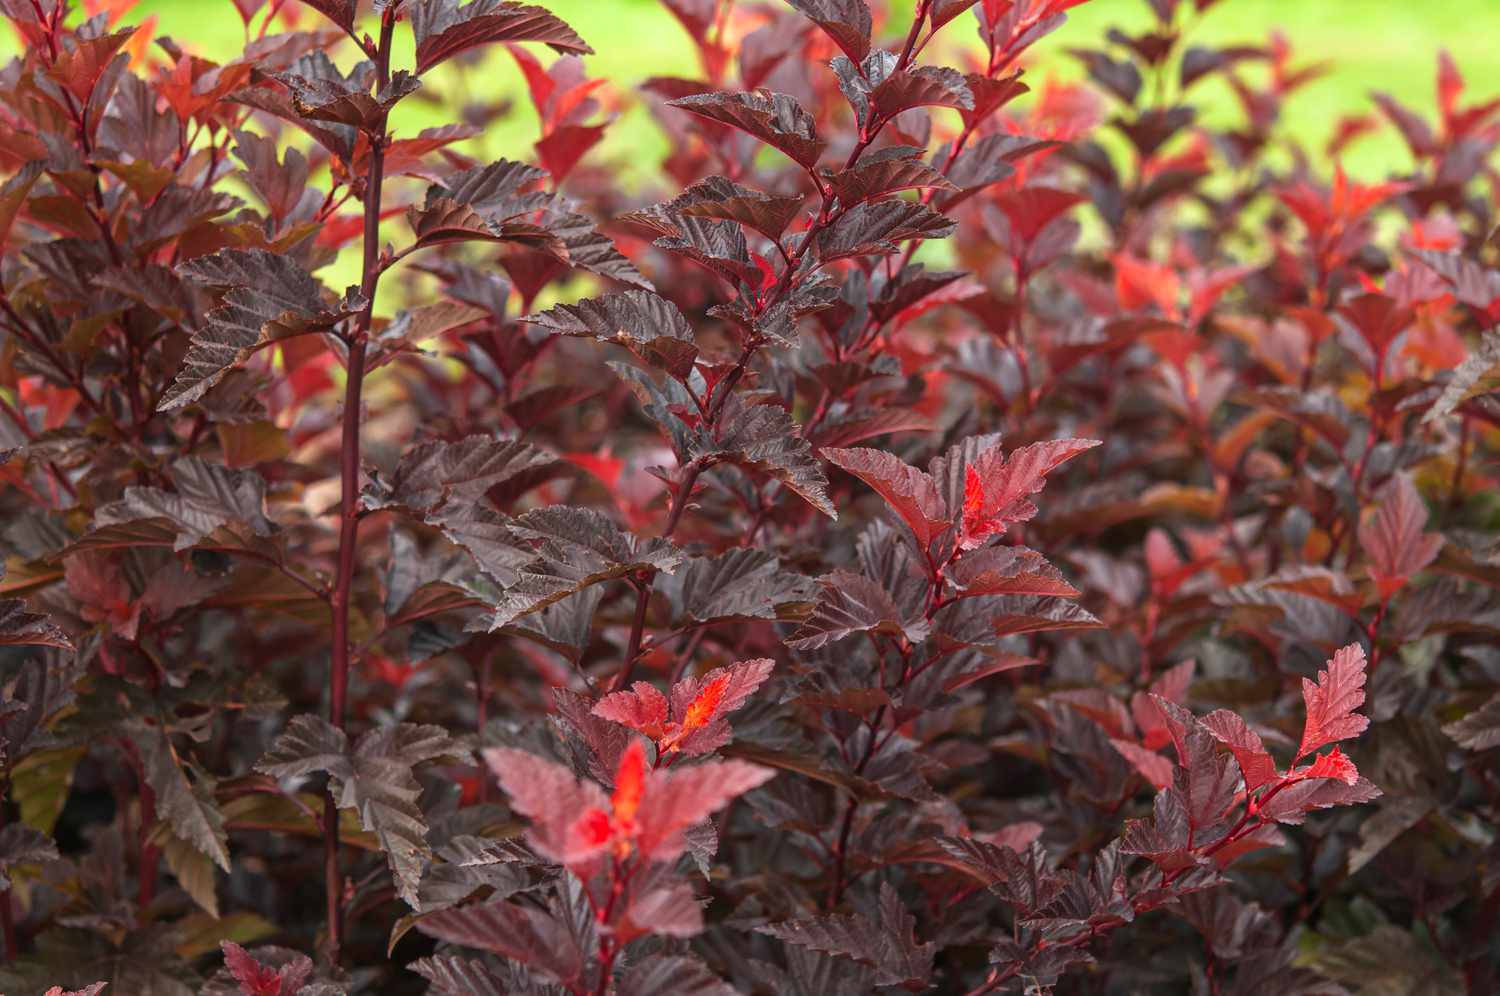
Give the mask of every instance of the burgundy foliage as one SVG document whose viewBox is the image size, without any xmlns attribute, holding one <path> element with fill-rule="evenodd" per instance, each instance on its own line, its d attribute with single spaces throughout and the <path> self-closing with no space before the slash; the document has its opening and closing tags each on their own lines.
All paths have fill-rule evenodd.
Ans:
<svg viewBox="0 0 1500 996">
<path fill-rule="evenodd" d="M 1036 85 L 1021 64 L 1081 0 L 663 0 L 701 56 L 693 78 L 652 78 L 639 94 L 672 142 L 651 189 L 632 194 L 598 143 L 625 94 L 584 74 L 590 44 L 545 8 L 499 0 L 233 0 L 248 44 L 223 65 L 119 24 L 121 4 L 0 0 L 25 49 L 0 75 L 0 547 L 0 913 L 4 992 L 170 996 L 1000 993 L 1500 992 L 1500 509 L 1493 498 L 1500 431 L 1500 252 L 1492 241 L 1500 101 L 1476 101 L 1443 57 L 1436 122 L 1376 94 L 1412 165 L 1381 183 L 1351 181 L 1337 162 L 1379 119 L 1339 121 L 1326 148 L 1305 149 L 1278 131 L 1280 109 L 1319 72 L 1274 35 L 1265 45 L 1206 49 L 1189 32 L 1215 0 L 1150 0 L 1151 30 L 1067 40 L 1091 83 Z M 521 75 L 540 123 L 534 146 L 480 156 L 503 104 L 485 103 L 484 75 Z M 1200 124 L 1193 101 L 1211 79 L 1239 101 L 1232 126 Z M 392 110 L 421 100 L 455 119 L 413 134 L 393 126 Z"/>
</svg>

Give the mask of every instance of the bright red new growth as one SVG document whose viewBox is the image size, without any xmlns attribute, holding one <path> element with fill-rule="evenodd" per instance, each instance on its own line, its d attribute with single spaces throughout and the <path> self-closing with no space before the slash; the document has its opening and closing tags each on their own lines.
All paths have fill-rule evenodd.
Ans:
<svg viewBox="0 0 1500 996">
<path fill-rule="evenodd" d="M 681 732 L 684 736 L 704 727 L 717 715 L 724 692 L 730 681 L 730 674 L 725 673 L 709 682 L 696 694 L 684 716 L 681 726 Z"/>
<path fill-rule="evenodd" d="M 1368 718 L 1353 712 L 1365 701 L 1366 658 L 1363 646 L 1352 643 L 1336 652 L 1325 669 L 1320 671 L 1316 682 L 1303 678 L 1302 687 L 1306 711 L 1305 727 L 1296 755 L 1298 761 L 1327 744 L 1357 736 L 1369 726 Z"/>
<path fill-rule="evenodd" d="M 974 490 L 983 497 L 974 518 L 977 528 L 989 535 L 1002 531 L 1015 523 L 1027 521 L 1037 514 L 1037 508 L 1028 498 L 1044 489 L 1047 474 L 1077 455 L 1101 444 L 1098 440 L 1078 439 L 1061 439 L 1032 444 L 1007 453 L 997 446 L 981 456 L 971 468 L 975 478 Z M 969 489 L 966 476 L 966 501 Z M 969 521 L 966 508 L 965 523 Z"/>
<path fill-rule="evenodd" d="M 611 811 L 610 822 L 616 849 L 616 857 L 623 858 L 628 855 L 637 826 L 637 819 L 645 789 L 647 770 L 644 748 L 639 740 L 633 738 L 622 756 L 615 774 L 614 790 L 611 796 Z"/>
<path fill-rule="evenodd" d="M 965 488 L 960 546 L 964 549 L 971 549 L 981 544 L 995 533 L 1003 530 L 1003 526 L 993 520 L 987 519 L 985 513 L 986 497 L 984 483 L 974 466 L 965 467 Z"/>
<path fill-rule="evenodd" d="M 312 974 L 313 966 L 310 959 L 298 956 L 277 970 L 262 964 L 242 947 L 231 941 L 223 941 L 220 946 L 223 953 L 225 965 L 238 984 L 242 996 L 296 996 L 303 988 Z"/>
<path fill-rule="evenodd" d="M 1300 773 L 1300 777 L 1311 779 L 1334 779 L 1351 786 L 1357 783 L 1359 773 L 1351 760 L 1341 753 L 1336 746 L 1332 751 L 1318 756 L 1313 763 Z"/>
<path fill-rule="evenodd" d="M 659 754 L 669 755 L 679 751 L 691 755 L 706 753 L 727 743 L 732 732 L 725 717 L 743 705 L 772 672 L 775 661 L 764 659 L 736 662 L 728 668 L 715 668 L 699 679 L 687 678 L 672 686 L 670 700 L 648 682 L 635 682 L 630 690 L 607 695 L 594 706 L 593 714 L 632 728 L 655 741 Z"/>
<path fill-rule="evenodd" d="M 701 763 L 675 772 L 651 769 L 642 741 L 631 737 L 612 772 L 613 790 L 608 797 L 596 783 L 582 780 L 561 765 L 514 748 L 490 748 L 484 755 L 498 778 L 514 811 L 531 819 L 530 842 L 544 856 L 585 876 L 598 866 L 598 859 L 607 852 L 622 861 L 634 855 L 645 861 L 670 861 L 684 850 L 683 831 L 735 797 L 765 782 L 774 771 L 737 761 Z"/>
</svg>

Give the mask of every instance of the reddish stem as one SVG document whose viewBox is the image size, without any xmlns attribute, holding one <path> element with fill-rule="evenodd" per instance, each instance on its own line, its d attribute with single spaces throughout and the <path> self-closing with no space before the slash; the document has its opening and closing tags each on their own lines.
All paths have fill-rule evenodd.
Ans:
<svg viewBox="0 0 1500 996">
<path fill-rule="evenodd" d="M 342 422 L 340 461 L 341 495 L 338 563 L 335 583 L 330 595 L 332 630 L 332 656 L 329 679 L 329 719 L 334 728 L 345 729 L 350 662 L 349 610 L 356 565 L 357 540 L 361 509 L 359 494 L 360 443 L 360 412 L 368 336 L 381 269 L 379 257 L 379 223 L 384 169 L 385 119 L 383 115 L 370 139 L 370 168 L 364 200 L 363 271 L 360 292 L 366 303 L 348 337 L 347 377 Z M 342 892 L 339 859 L 338 808 L 330 789 L 325 788 L 323 821 L 325 858 L 324 869 L 329 962 L 337 965 L 343 940 Z M 389 83 L 389 66 L 395 22 L 394 8 L 386 8 L 375 57 L 379 86 Z"/>
<path fill-rule="evenodd" d="M 616 689 L 623 688 L 631 679 L 636 661 L 639 655 L 644 635 L 645 623 L 655 574 L 636 582 L 637 598 L 632 625 L 622 666 L 611 686 Z M 690 463 L 672 495 L 670 512 L 662 533 L 662 538 L 670 538 L 679 524 L 701 469 L 699 465 Z"/>
</svg>

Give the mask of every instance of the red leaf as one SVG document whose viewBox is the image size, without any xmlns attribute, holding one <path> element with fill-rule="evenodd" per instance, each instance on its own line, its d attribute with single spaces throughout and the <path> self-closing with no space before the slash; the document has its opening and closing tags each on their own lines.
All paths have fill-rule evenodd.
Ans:
<svg viewBox="0 0 1500 996">
<path fill-rule="evenodd" d="M 887 156 L 877 159 L 870 157 L 863 163 L 831 175 L 828 180 L 830 189 L 835 193 L 841 204 L 847 207 L 884 195 L 910 189 L 931 188 L 947 191 L 956 191 L 956 187 L 942 174 L 916 157 Z"/>
<path fill-rule="evenodd" d="M 455 0 L 423 0 L 404 8 L 403 13 L 409 17 L 416 43 L 415 72 L 420 75 L 439 63 L 477 46 L 500 42 L 542 42 L 561 53 L 592 54 L 593 50 L 565 23 L 544 8 L 500 0 L 477 0 L 461 5 Z"/>
<path fill-rule="evenodd" d="M 1445 49 L 1439 51 L 1437 75 L 1437 91 L 1440 105 L 1445 116 L 1451 117 L 1456 109 L 1458 99 L 1464 88 L 1464 82 L 1460 73 L 1449 52 Z"/>
<path fill-rule="evenodd" d="M 926 548 L 933 538 L 949 525 L 948 513 L 936 483 L 928 474 L 903 462 L 892 454 L 867 448 L 825 449 L 821 452 L 830 462 L 863 480 L 882 496 L 913 531 L 920 546 Z"/>
<path fill-rule="evenodd" d="M 989 116 L 1012 100 L 1029 91 L 1029 87 L 1021 82 L 1018 74 L 996 80 L 979 74 L 967 74 L 966 81 L 974 100 L 973 109 L 960 110 L 960 115 L 966 126 L 972 127 Z"/>
<path fill-rule="evenodd" d="M 563 766 L 516 748 L 491 748 L 484 751 L 484 757 L 510 799 L 512 810 L 534 821 L 530 836 L 533 845 L 541 855 L 562 864 L 573 864 L 594 857 L 606 843 L 598 837 L 596 811 L 604 811 L 608 802 L 601 788 L 592 782 L 582 782 Z"/>
<path fill-rule="evenodd" d="M 1153 304 L 1167 317 L 1174 320 L 1179 318 L 1179 299 L 1181 291 L 1181 282 L 1175 270 L 1168 266 L 1137 258 L 1127 253 L 1119 253 L 1114 256 L 1116 294 L 1121 308 L 1127 311 L 1140 311 Z"/>
<path fill-rule="evenodd" d="M 698 679 L 685 679 L 674 685 L 671 693 L 673 709 L 682 713 L 682 733 L 684 738 L 696 731 L 707 727 L 741 707 L 761 684 L 768 679 L 775 665 L 771 659 L 762 658 L 734 663 L 728 668 L 715 668 Z"/>
<path fill-rule="evenodd" d="M 663 0 L 665 6 L 678 20 L 693 39 L 701 45 L 706 39 L 714 21 L 717 8 L 717 0 Z"/>
<path fill-rule="evenodd" d="M 1174 764 L 1170 759 L 1128 740 L 1111 738 L 1110 743 L 1128 762 L 1159 791 L 1167 788 L 1174 782 Z"/>
<path fill-rule="evenodd" d="M 793 7 L 820 27 L 855 64 L 861 63 L 869 52 L 871 44 L 872 14 L 865 0 L 787 0 Z"/>
<path fill-rule="evenodd" d="M 1254 851 L 1274 847 L 1279 847 L 1285 845 L 1285 838 L 1274 825 L 1269 824 L 1260 826 L 1216 851 L 1212 858 L 1220 869 L 1227 867 L 1241 856 Z"/>
<path fill-rule="evenodd" d="M 690 704 L 683 721 L 683 732 L 690 732 L 707 725 L 718 709 L 728 678 L 727 673 L 707 683 Z"/>
<path fill-rule="evenodd" d="M 945 67 L 925 66 L 896 72 L 884 80 L 874 89 L 870 99 L 882 119 L 891 118 L 907 110 L 922 106 L 937 106 L 965 109 L 973 109 L 974 99 L 963 76 L 955 70 Z"/>
<path fill-rule="evenodd" d="M 1260 737 L 1245 722 L 1238 714 L 1226 709 L 1218 709 L 1202 717 L 1201 723 L 1213 737 L 1230 749 L 1242 772 L 1246 792 L 1251 792 L 1275 779 L 1278 775 L 1275 761 L 1265 749 Z"/>
<path fill-rule="evenodd" d="M 1082 195 L 1047 187 L 1035 186 L 1003 194 L 997 200 L 998 205 L 1010 221 L 1012 234 L 1018 243 L 1028 244 L 1035 240 L 1044 228 L 1068 210 L 1087 199 Z"/>
<path fill-rule="evenodd" d="M 761 785 L 775 774 L 771 769 L 737 761 L 699 763 L 690 767 L 655 772 L 650 777 L 646 803 L 640 815 L 637 842 L 641 856 L 659 861 L 671 861 L 681 854 L 685 846 L 682 834 L 688 827 L 698 823 L 736 797 Z"/>
<path fill-rule="evenodd" d="M 972 465 L 965 468 L 965 489 L 960 541 L 959 545 L 961 549 L 971 549 L 983 542 L 996 532 L 1003 531 L 996 523 L 987 522 L 984 514 L 985 492 L 983 481 Z"/>
<path fill-rule="evenodd" d="M 964 556 L 944 572 L 947 580 L 967 596 L 988 594 L 1052 596 L 1074 598 L 1080 594 L 1056 568 L 1035 551 L 1027 548 L 1000 545 L 974 551 Z"/>
<path fill-rule="evenodd" d="M 593 125 L 566 125 L 556 129 L 536 143 L 536 148 L 541 161 L 553 178 L 555 184 L 560 185 L 568 174 L 572 171 L 584 154 L 602 139 L 606 124 Z"/>
<path fill-rule="evenodd" d="M 1036 658 L 995 651 L 990 651 L 992 655 L 980 655 L 979 662 L 971 669 L 952 676 L 944 685 L 944 690 L 951 693 L 985 678 L 1021 667 L 1036 665 L 1042 663 Z"/>
<path fill-rule="evenodd" d="M 1155 695 L 1175 704 L 1182 704 L 1196 669 L 1196 661 L 1188 660 L 1174 666 L 1161 674 L 1151 685 L 1149 693 L 1136 692 L 1131 701 L 1131 710 L 1141 741 L 1148 749 L 1155 750 L 1169 742 L 1171 737 L 1162 713 L 1152 702 L 1151 695 Z"/>
<path fill-rule="evenodd" d="M 238 983 L 243 996 L 295 996 L 306 984 L 312 973 L 313 967 L 311 960 L 304 956 L 298 956 L 277 969 L 262 964 L 239 945 L 231 941 L 222 941 L 220 946 L 224 956 L 225 966 Z"/>
<path fill-rule="evenodd" d="M 821 156 L 825 143 L 818 137 L 814 120 L 791 96 L 760 90 L 749 93 L 722 92 L 694 94 L 669 101 L 670 105 L 740 130 L 777 149 L 805 167 L 811 168 Z"/>
<path fill-rule="evenodd" d="M 527 81 L 528 88 L 533 105 L 542 119 L 546 120 L 546 107 L 557 85 L 538 59 L 528 50 L 516 44 L 507 44 L 506 48 L 518 65 Z"/>
<path fill-rule="evenodd" d="M 1368 560 L 1367 570 L 1377 586 L 1381 602 L 1386 601 L 1414 575 L 1434 560 L 1443 542 L 1442 535 L 1422 531 L 1428 520 L 1428 510 L 1409 477 L 1402 474 L 1388 487 L 1381 503 L 1361 524 L 1357 535 Z"/>
<path fill-rule="evenodd" d="M 1377 372 L 1383 367 L 1388 350 L 1393 342 L 1413 321 L 1414 315 L 1411 309 L 1402 307 L 1392 298 L 1380 293 L 1366 293 L 1339 307 L 1339 313 L 1356 329 L 1369 345 L 1375 355 Z"/>
<path fill-rule="evenodd" d="M 644 794 L 647 771 L 644 749 L 640 740 L 632 738 L 617 766 L 611 798 L 612 818 L 618 833 L 632 837 Z"/>
<path fill-rule="evenodd" d="M 1039 442 L 1014 451 L 1007 457 L 997 446 L 981 456 L 970 466 L 982 483 L 984 499 L 982 509 L 977 517 L 992 533 L 1001 531 L 1014 523 L 1030 520 L 1038 512 L 1027 496 L 1040 492 L 1045 484 L 1045 476 L 1061 464 L 1082 452 L 1099 445 L 1100 441 L 1083 439 L 1066 439 Z M 969 529 L 969 517 L 966 509 L 965 529 Z M 968 489 L 966 477 L 966 499 Z"/>
<path fill-rule="evenodd" d="M 1327 754 L 1318 755 L 1313 764 L 1298 773 L 1298 777 L 1306 779 L 1334 779 L 1351 786 L 1357 783 L 1359 774 L 1353 762 L 1336 747 Z"/>
<path fill-rule="evenodd" d="M 1303 678 L 1303 695 L 1307 712 L 1303 735 L 1297 753 L 1298 761 L 1324 745 L 1355 736 L 1367 729 L 1369 719 L 1353 712 L 1365 701 L 1366 663 L 1365 653 L 1361 644 L 1353 643 L 1336 652 L 1325 670 L 1320 671 L 1316 683 Z"/>
<path fill-rule="evenodd" d="M 669 710 L 667 698 L 649 682 L 635 682 L 630 690 L 613 693 L 604 697 L 592 709 L 593 714 L 632 728 L 655 740 L 661 737 L 669 720 Z"/>
<path fill-rule="evenodd" d="M 1195 328 L 1225 292 L 1254 270 L 1251 266 L 1232 266 L 1219 269 L 1194 271 L 1189 277 L 1190 302 L 1187 323 Z"/>
<path fill-rule="evenodd" d="M 688 755 L 707 753 L 728 742 L 731 730 L 724 717 L 742 706 L 773 670 L 775 663 L 768 658 L 738 662 L 727 668 L 715 668 L 700 679 L 688 678 L 672 687 L 670 700 L 648 682 L 636 682 L 630 691 L 617 692 L 605 697 L 593 708 L 593 714 L 639 731 L 655 741 L 659 752 L 665 754 L 679 750 Z"/>
<path fill-rule="evenodd" d="M 1381 796 L 1381 790 L 1362 777 L 1357 777 L 1352 784 L 1333 778 L 1305 779 L 1297 781 L 1268 800 L 1260 812 L 1265 819 L 1295 825 L 1302 823 L 1308 813 L 1314 810 L 1368 802 Z"/>
</svg>

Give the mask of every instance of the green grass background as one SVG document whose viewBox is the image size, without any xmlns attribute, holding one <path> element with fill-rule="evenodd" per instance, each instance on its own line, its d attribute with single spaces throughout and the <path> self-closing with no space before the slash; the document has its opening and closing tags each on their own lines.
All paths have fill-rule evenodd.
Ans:
<svg viewBox="0 0 1500 996">
<path fill-rule="evenodd" d="M 1285 121 L 1290 134 L 1318 148 L 1339 116 L 1370 109 L 1368 91 L 1379 88 L 1429 113 L 1435 105 L 1433 85 L 1437 51 L 1449 49 L 1477 98 L 1500 92 L 1500 64 L 1492 53 L 1500 32 L 1500 0 L 1239 0 L 1223 0 L 1190 29 L 1189 42 L 1207 44 L 1259 42 L 1273 30 L 1283 30 L 1302 59 L 1329 60 L 1332 72 L 1300 92 L 1289 105 Z M 659 74 L 693 75 L 697 67 L 688 38 L 658 0 L 537 0 L 571 23 L 599 53 L 586 60 L 590 76 L 605 76 L 628 95 L 642 79 Z M 129 17 L 159 16 L 158 30 L 208 56 L 223 59 L 236 55 L 241 41 L 241 23 L 228 0 L 144 0 Z M 1077 77 L 1081 71 L 1065 49 L 1095 44 L 1110 27 L 1141 28 L 1151 21 L 1145 0 L 1094 0 L 1070 12 L 1068 24 L 1037 46 L 1031 76 Z M 487 136 L 485 153 L 526 157 L 537 130 L 514 63 L 502 55 L 470 78 L 472 84 L 493 89 L 494 95 L 517 97 L 517 113 Z M 644 112 L 627 112 L 601 151 L 625 162 L 634 181 L 649 175 L 665 150 L 665 140 Z M 1400 143 L 1388 129 L 1379 136 L 1360 140 L 1345 157 L 1351 174 L 1369 179 L 1402 169 L 1408 164 Z M 1206 84 L 1192 94 L 1211 121 L 1239 120 L 1227 89 Z M 437 121 L 432 109 L 412 106 L 397 123 L 413 129 Z M 947 28 L 941 41 L 966 42 L 973 37 L 972 21 L 967 15 Z"/>
</svg>

